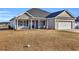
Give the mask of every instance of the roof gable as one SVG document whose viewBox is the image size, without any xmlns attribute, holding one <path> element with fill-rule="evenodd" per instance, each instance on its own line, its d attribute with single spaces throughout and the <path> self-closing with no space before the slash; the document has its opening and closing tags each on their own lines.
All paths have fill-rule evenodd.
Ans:
<svg viewBox="0 0 79 59">
<path fill-rule="evenodd" d="M 16 20 L 16 18 L 21 19 L 29 19 L 27 18 L 31 17 L 28 13 L 24 13 L 20 15 L 12 18 L 13 19 L 9 19 L 11 20 L 9 21 Z"/>
<path fill-rule="evenodd" d="M 26 13 L 23 14 L 19 16 L 18 15 L 18 19 L 29 19 L 30 16 Z"/>
<path fill-rule="evenodd" d="M 47 18 L 50 18 L 55 17 L 60 14 L 60 13 L 64 11 L 63 9 L 62 11 L 54 12 L 48 15 Z"/>
<path fill-rule="evenodd" d="M 48 15 L 47 18 L 58 17 L 70 17 L 74 18 L 74 17 L 70 12 L 65 10 L 60 10 L 62 11 L 55 12 Z"/>
<path fill-rule="evenodd" d="M 74 18 L 74 16 L 71 16 L 73 15 L 69 12 L 65 10 L 58 15 L 55 17 L 69 17 Z"/>
<path fill-rule="evenodd" d="M 36 17 L 45 17 L 50 14 L 49 12 L 42 10 L 38 8 L 33 8 L 27 11 L 27 12 L 33 16 Z"/>
</svg>

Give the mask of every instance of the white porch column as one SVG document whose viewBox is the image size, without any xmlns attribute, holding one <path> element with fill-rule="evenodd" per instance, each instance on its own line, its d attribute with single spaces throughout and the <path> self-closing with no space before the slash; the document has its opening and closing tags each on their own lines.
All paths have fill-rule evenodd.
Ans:
<svg viewBox="0 0 79 59">
<path fill-rule="evenodd" d="M 24 19 L 22 22 L 22 26 L 24 26 Z"/>
<path fill-rule="evenodd" d="M 46 27 L 48 30 L 48 20 L 45 22 L 47 23 Z"/>
<path fill-rule="evenodd" d="M 30 29 L 32 29 L 32 20 L 31 18 L 30 27 L 31 25 Z"/>
<path fill-rule="evenodd" d="M 38 20 L 38 29 L 40 29 L 40 20 Z"/>
<path fill-rule="evenodd" d="M 35 23 L 34 26 L 36 29 L 36 20 L 33 22 Z"/>
<path fill-rule="evenodd" d="M 16 31 L 18 28 L 18 19 L 16 19 Z"/>
<path fill-rule="evenodd" d="M 72 29 L 75 29 L 75 21 L 72 21 L 71 26 L 72 24 Z"/>
</svg>

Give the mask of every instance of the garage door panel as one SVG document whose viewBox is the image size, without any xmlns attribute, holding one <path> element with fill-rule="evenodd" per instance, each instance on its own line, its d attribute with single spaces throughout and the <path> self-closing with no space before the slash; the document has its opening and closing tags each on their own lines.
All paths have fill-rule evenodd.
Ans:
<svg viewBox="0 0 79 59">
<path fill-rule="evenodd" d="M 71 22 L 58 22 L 58 29 L 71 29 Z"/>
</svg>

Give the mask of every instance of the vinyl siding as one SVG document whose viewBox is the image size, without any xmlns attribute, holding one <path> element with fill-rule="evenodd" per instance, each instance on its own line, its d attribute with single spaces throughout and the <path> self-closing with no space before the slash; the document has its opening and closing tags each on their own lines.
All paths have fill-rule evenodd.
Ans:
<svg viewBox="0 0 79 59">
<path fill-rule="evenodd" d="M 11 22 L 10 20 L 10 25 L 12 28 L 16 29 L 16 20 L 12 20 Z"/>
<path fill-rule="evenodd" d="M 72 17 L 65 11 L 63 12 L 56 17 Z"/>
<path fill-rule="evenodd" d="M 20 19 L 29 19 L 29 16 L 26 14 L 22 14 L 24 15 L 21 15 L 17 18 Z"/>
<path fill-rule="evenodd" d="M 53 19 L 48 19 L 48 28 L 50 29 L 54 29 L 55 27 L 55 20 Z"/>
</svg>

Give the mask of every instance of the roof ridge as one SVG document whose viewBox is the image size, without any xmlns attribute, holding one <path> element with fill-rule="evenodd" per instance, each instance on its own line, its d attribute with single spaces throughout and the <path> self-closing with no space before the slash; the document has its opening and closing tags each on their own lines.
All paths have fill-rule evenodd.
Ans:
<svg viewBox="0 0 79 59">
<path fill-rule="evenodd" d="M 27 11 L 27 12 L 33 16 L 36 17 L 45 17 L 49 14 L 51 13 L 47 11 L 40 8 L 32 8 Z"/>
<path fill-rule="evenodd" d="M 61 11 L 51 12 L 53 13 L 62 12 L 66 10 L 59 10 Z"/>
<path fill-rule="evenodd" d="M 27 11 L 27 12 L 33 9 L 36 9 L 42 11 L 49 13 L 51 13 L 47 11 L 39 8 L 32 8 Z"/>
</svg>

